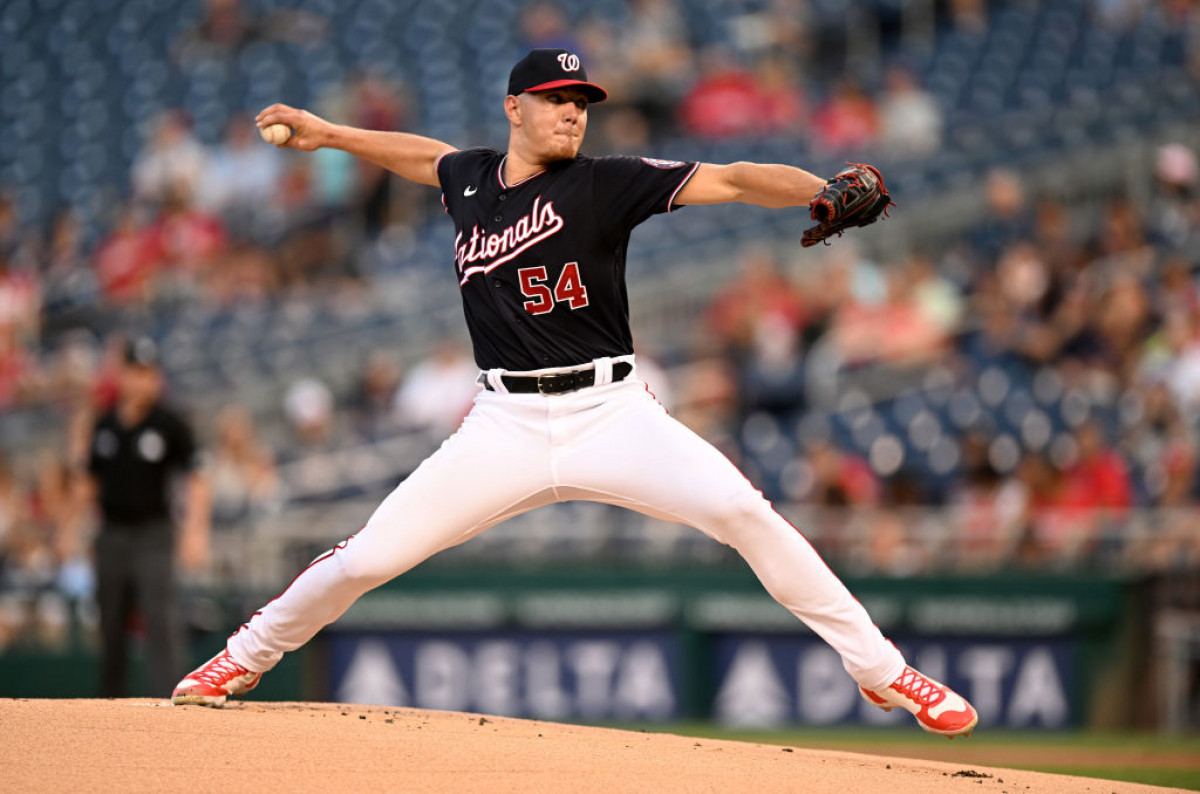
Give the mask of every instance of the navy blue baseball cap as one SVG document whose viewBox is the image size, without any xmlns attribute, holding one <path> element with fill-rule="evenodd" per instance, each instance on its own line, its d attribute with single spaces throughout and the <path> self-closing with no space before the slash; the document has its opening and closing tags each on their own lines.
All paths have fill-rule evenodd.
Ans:
<svg viewBox="0 0 1200 794">
<path fill-rule="evenodd" d="M 600 102 L 607 98 L 607 92 L 599 86 L 590 82 L 578 56 L 566 49 L 534 49 L 514 65 L 510 73 L 507 94 L 515 96 L 521 93 L 546 91 L 558 88 L 572 87 L 580 89 L 591 103 Z"/>
</svg>

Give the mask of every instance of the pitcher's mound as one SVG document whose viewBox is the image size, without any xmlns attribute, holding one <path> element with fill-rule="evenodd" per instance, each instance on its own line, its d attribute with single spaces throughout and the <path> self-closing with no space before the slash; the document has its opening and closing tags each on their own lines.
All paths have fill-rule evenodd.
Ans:
<svg viewBox="0 0 1200 794">
<path fill-rule="evenodd" d="M 348 791 L 456 792 L 595 792 L 599 794 L 697 792 L 795 792 L 840 794 L 929 792 L 1097 794 L 1165 791 L 1156 787 L 1009 770 L 575 726 L 457 713 L 334 704 L 231 702 L 226 708 L 174 707 L 164 700 L 0 700 L 0 778 L 6 791 L 207 792 L 319 791 L 332 794 Z"/>
</svg>

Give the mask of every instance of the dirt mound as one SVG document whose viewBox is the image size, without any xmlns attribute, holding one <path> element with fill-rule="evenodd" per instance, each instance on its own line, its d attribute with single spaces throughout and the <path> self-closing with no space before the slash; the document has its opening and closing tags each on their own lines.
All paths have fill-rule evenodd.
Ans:
<svg viewBox="0 0 1200 794">
<path fill-rule="evenodd" d="M 897 794 L 933 792 L 1095 794 L 1168 791 L 1157 787 L 985 767 L 594 728 L 455 713 L 332 704 L 236 702 L 222 710 L 171 706 L 163 700 L 0 700 L 4 740 L 0 748 L 0 780 L 7 791 L 229 792 L 295 791 L 512 792 L 765 792 L 887 792 Z"/>
</svg>

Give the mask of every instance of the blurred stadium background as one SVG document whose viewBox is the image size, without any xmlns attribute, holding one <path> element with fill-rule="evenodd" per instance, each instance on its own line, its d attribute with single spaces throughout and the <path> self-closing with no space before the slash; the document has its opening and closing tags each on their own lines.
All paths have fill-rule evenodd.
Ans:
<svg viewBox="0 0 1200 794">
<path fill-rule="evenodd" d="M 878 163 L 900 205 L 892 219 L 814 251 L 797 248 L 805 214 L 743 207 L 690 208 L 635 233 L 630 280 L 640 362 L 652 387 L 677 417 L 720 446 L 806 534 L 917 664 L 974 699 L 988 728 L 1149 727 L 1188 732 L 1200 726 L 1200 170 L 1200 7 L 1181 0 L 555 0 L 289 0 L 3 0 L 0 20 L 0 695 L 85 696 L 95 693 L 96 625 L 88 541 L 94 519 L 69 498 L 84 418 L 112 398 L 115 361 L 125 334 L 146 333 L 160 341 L 173 399 L 200 427 L 215 488 L 212 565 L 187 581 L 188 623 L 197 662 L 314 555 L 359 527 L 377 502 L 451 431 L 469 404 L 473 371 L 449 265 L 453 232 L 433 191 L 404 184 L 335 151 L 304 155 L 262 145 L 251 124 L 258 108 L 282 100 L 357 126 L 416 131 L 460 145 L 504 145 L 503 90 L 508 68 L 529 46 L 571 46 L 614 99 L 594 111 L 585 152 L 792 163 L 829 175 L 846 159 Z M 733 553 L 694 531 L 593 504 L 563 504 L 509 522 L 375 592 L 263 682 L 262 697 L 389 703 L 561 719 L 662 722 L 710 718 L 730 727 L 895 723 L 895 716 L 864 709 L 832 653 L 768 598 Z"/>
</svg>

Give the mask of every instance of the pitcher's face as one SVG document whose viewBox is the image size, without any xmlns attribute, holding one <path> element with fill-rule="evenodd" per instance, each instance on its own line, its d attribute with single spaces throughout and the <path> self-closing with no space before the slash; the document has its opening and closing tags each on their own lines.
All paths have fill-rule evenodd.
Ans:
<svg viewBox="0 0 1200 794">
<path fill-rule="evenodd" d="M 543 163 L 574 158 L 582 143 L 586 129 L 588 100 L 582 91 L 571 88 L 561 88 L 542 92 L 524 93 L 505 101 L 510 121 L 524 142 L 530 155 Z"/>
</svg>

